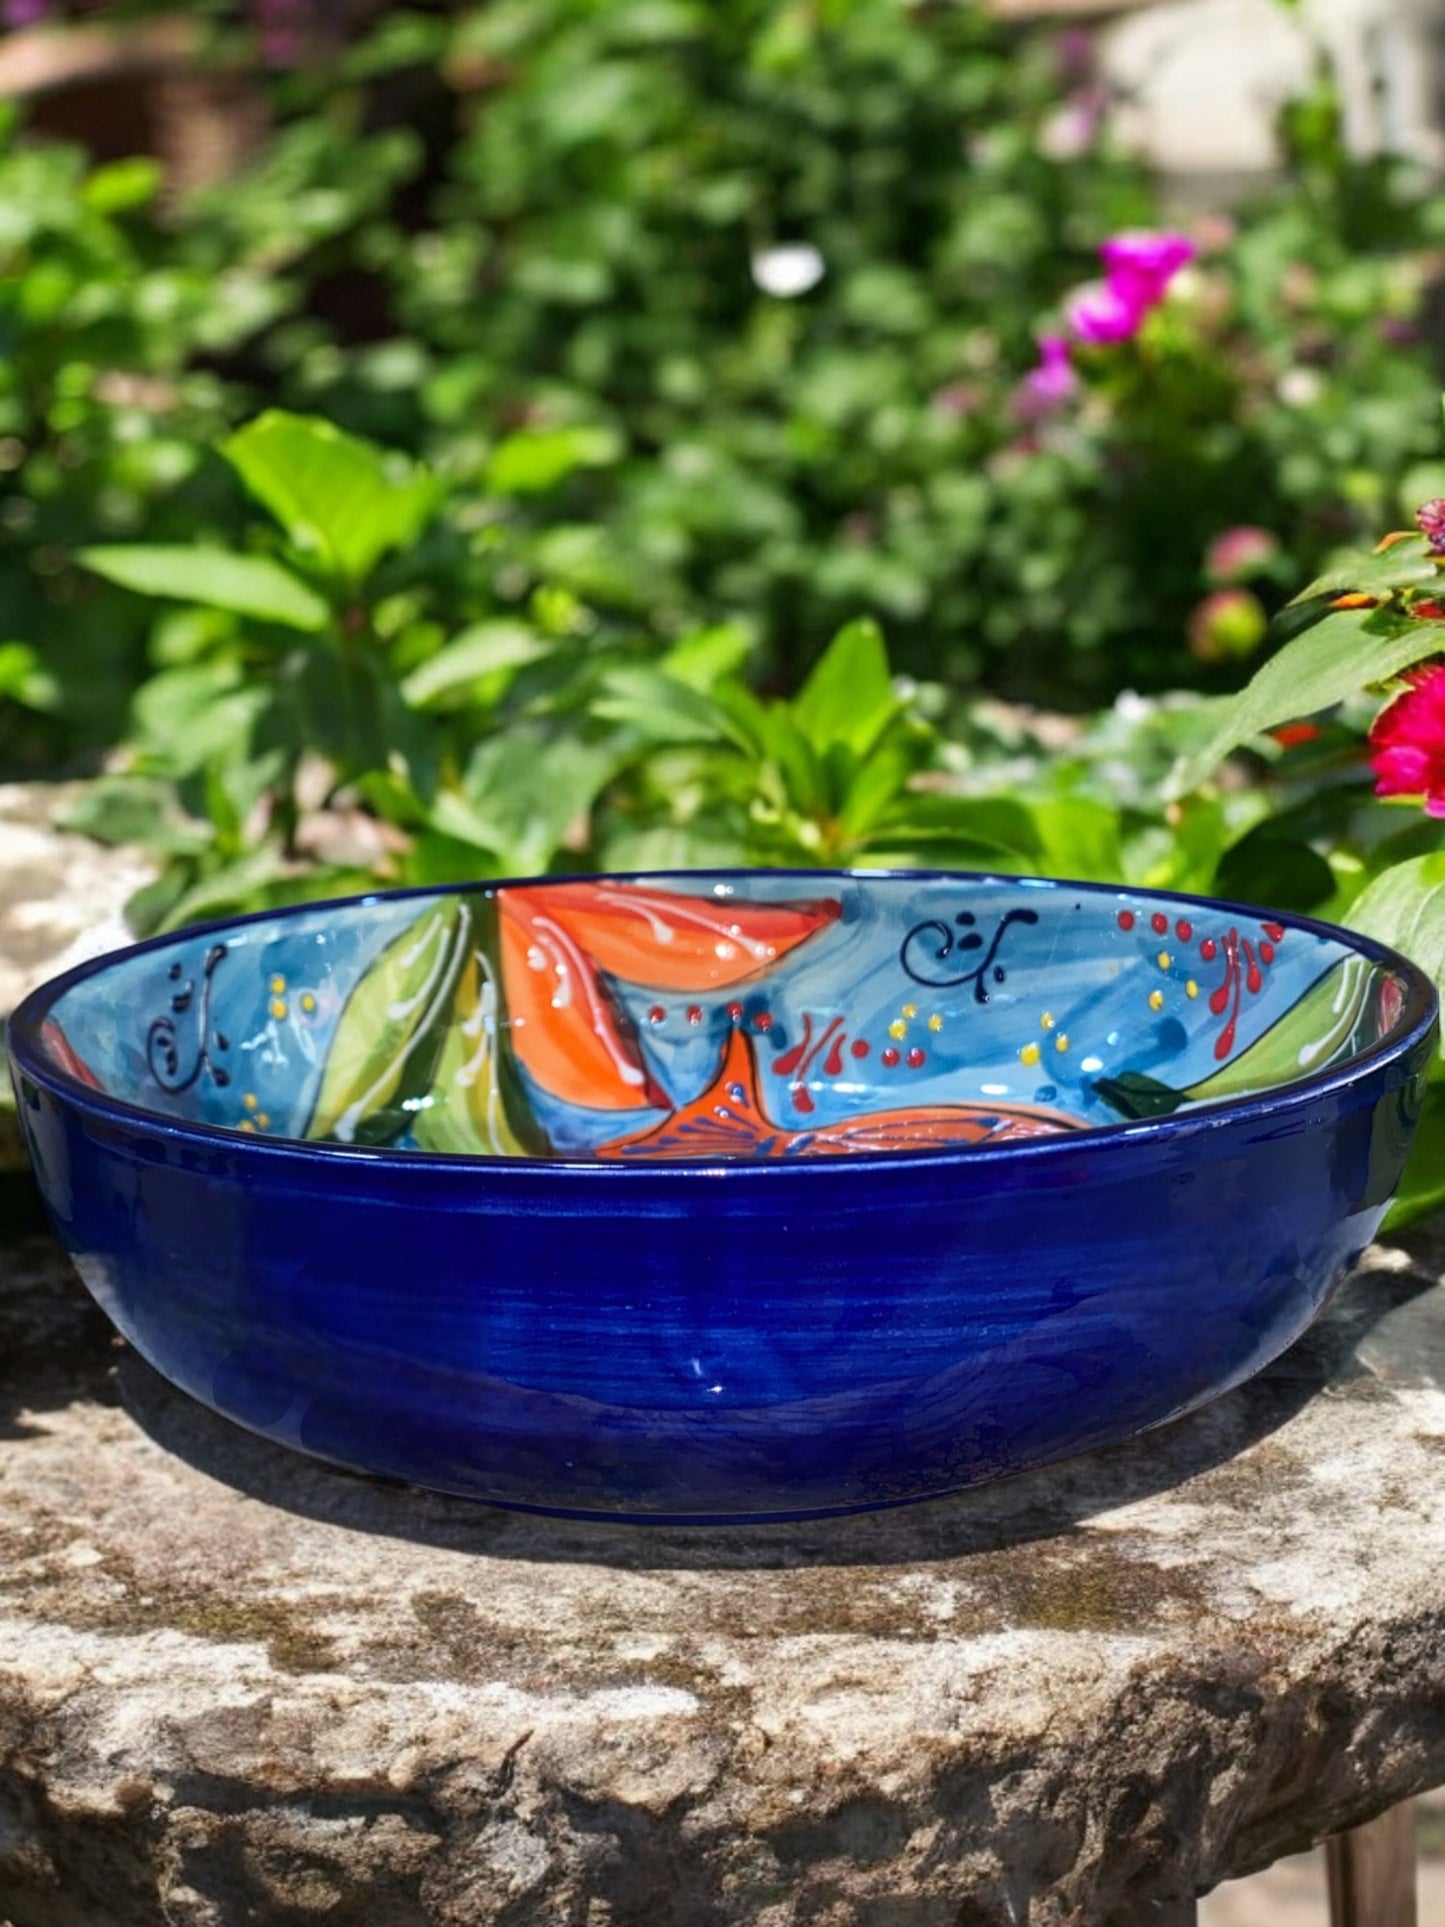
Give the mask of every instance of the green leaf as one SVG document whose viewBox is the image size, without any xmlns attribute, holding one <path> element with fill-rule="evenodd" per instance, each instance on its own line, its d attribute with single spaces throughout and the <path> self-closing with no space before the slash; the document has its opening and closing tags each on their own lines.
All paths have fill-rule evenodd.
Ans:
<svg viewBox="0 0 1445 1927">
<path fill-rule="evenodd" d="M 1384 1233 L 1397 1231 L 1431 1213 L 1445 1209 L 1445 1080 L 1438 1079 L 1427 1085 L 1422 1110 L 1407 1165 L 1393 1204 L 1384 1222 Z"/>
<path fill-rule="evenodd" d="M 272 701 L 272 692 L 266 685 L 246 684 L 237 663 L 212 661 L 160 672 L 141 685 L 134 698 L 133 715 L 146 763 L 177 779 L 194 774 L 213 758 L 245 761 L 254 732 Z"/>
<path fill-rule="evenodd" d="M 426 906 L 409 926 L 380 952 L 356 984 L 338 1018 L 305 1136 L 345 1143 L 376 1144 L 390 1142 L 411 1128 L 414 1113 L 407 1101 L 421 1099 L 432 1086 L 454 1014 L 459 987 L 474 941 L 475 910 L 464 897 L 444 897 Z"/>
<path fill-rule="evenodd" d="M 90 547 L 78 553 L 80 562 L 96 574 L 119 585 L 146 594 L 232 612 L 309 633 L 324 630 L 329 619 L 326 604 L 289 570 L 270 558 L 201 547 L 125 546 Z"/>
<path fill-rule="evenodd" d="M 220 450 L 250 492 L 278 520 L 296 550 L 315 557 L 324 569 L 348 588 L 358 588 L 385 553 L 415 541 L 438 504 L 441 486 L 436 478 L 374 444 L 348 434 L 324 420 L 270 410 L 226 440 Z"/>
<path fill-rule="evenodd" d="M 1441 583 L 1441 570 L 1422 535 L 1412 535 L 1381 552 L 1366 556 L 1346 557 L 1307 586 L 1286 605 L 1292 608 L 1328 597 L 1351 593 L 1361 593 L 1384 597 L 1400 589 Z"/>
<path fill-rule="evenodd" d="M 268 847 L 252 851 L 221 868 L 210 870 L 166 907 L 163 926 L 170 931 L 226 913 L 262 907 L 258 900 L 270 885 L 296 874 L 298 866 L 274 848 Z"/>
<path fill-rule="evenodd" d="M 183 814 L 171 783 L 129 775 L 103 775 L 85 786 L 60 816 L 61 828 L 82 833 L 108 845 L 139 844 L 164 856 L 197 854 L 213 843 L 213 828 Z"/>
<path fill-rule="evenodd" d="M 401 684 L 402 695 L 413 708 L 441 707 L 472 689 L 482 679 L 499 678 L 495 694 L 501 695 L 506 672 L 513 672 L 554 652 L 555 644 L 520 622 L 496 619 L 470 626 L 412 671 Z"/>
<path fill-rule="evenodd" d="M 523 731 L 511 731 L 486 739 L 471 756 L 461 793 L 442 792 L 431 814 L 434 828 L 475 844 L 497 858 L 505 874 L 528 875 L 544 872 L 565 841 L 575 833 L 587 833 L 589 814 L 597 796 L 619 767 L 619 752 L 611 745 L 588 745 L 567 737 L 549 741 Z"/>
<path fill-rule="evenodd" d="M 1223 853 L 1212 881 L 1212 894 L 1273 909 L 1308 913 L 1326 903 L 1337 888 L 1331 864 L 1307 842 L 1280 834 L 1273 822 L 1265 820 Z"/>
<path fill-rule="evenodd" d="M 1233 750 L 1278 724 L 1329 708 L 1366 686 L 1387 681 L 1439 647 L 1434 625 L 1420 622 L 1387 608 L 1364 611 L 1338 611 L 1293 640 L 1262 666 L 1243 691 L 1222 706 L 1214 733 L 1198 752 L 1183 763 L 1170 779 L 1169 792 L 1176 797 L 1202 783 Z"/>
<path fill-rule="evenodd" d="M 1404 954 L 1427 973 L 1445 997 L 1445 851 L 1395 864 L 1374 880 L 1354 901 L 1347 916 L 1351 926 Z M 1445 1056 L 1445 1037 L 1440 1048 Z"/>
<path fill-rule="evenodd" d="M 109 216 L 131 212 L 149 204 L 160 190 L 164 172 L 156 160 L 137 156 L 113 162 L 98 168 L 87 179 L 81 191 L 81 200 L 94 212 Z"/>
<path fill-rule="evenodd" d="M 752 631 L 740 623 L 722 623 L 687 635 L 672 646 L 661 659 L 659 666 L 665 674 L 703 694 L 710 694 L 718 684 L 740 672 L 755 649 L 756 639 Z"/>
<path fill-rule="evenodd" d="M 653 744 L 714 744 L 738 738 L 725 711 L 703 693 L 657 668 L 623 664 L 610 669 L 603 679 L 602 692 L 589 707 L 597 718 L 624 724 Z"/>
<path fill-rule="evenodd" d="M 44 667 L 34 649 L 26 643 L 13 641 L 0 644 L 0 698 L 6 698 L 24 707 L 41 712 L 53 711 L 60 705 L 63 695 L 61 685 L 54 675 Z"/>
<path fill-rule="evenodd" d="M 901 705 L 892 684 L 883 636 L 877 624 L 867 618 L 850 623 L 837 633 L 790 705 L 792 720 L 820 757 L 839 744 L 859 757 L 866 754 Z"/>
<path fill-rule="evenodd" d="M 609 428 L 581 425 L 551 429 L 523 431 L 506 439 L 493 452 L 486 471 L 486 485 L 492 494 L 512 496 L 542 493 L 554 488 L 578 468 L 607 466 L 617 461 L 623 452 L 622 438 Z"/>
</svg>

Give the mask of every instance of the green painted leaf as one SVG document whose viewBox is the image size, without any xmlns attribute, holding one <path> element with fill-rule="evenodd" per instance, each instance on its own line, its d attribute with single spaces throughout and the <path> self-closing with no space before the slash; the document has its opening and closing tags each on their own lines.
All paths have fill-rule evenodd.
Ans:
<svg viewBox="0 0 1445 1927">
<path fill-rule="evenodd" d="M 464 964 L 447 1031 L 430 1086 L 413 1111 L 412 1133 L 419 1148 L 433 1152 L 474 1155 L 544 1155 L 549 1147 L 540 1129 L 532 1123 L 515 1074 L 507 1075 L 511 1062 L 501 1042 L 502 1010 L 492 966 L 481 947 L 474 945 Z M 514 1128 L 509 1112 L 527 1120 L 521 1131 Z"/>
<path fill-rule="evenodd" d="M 1352 903 L 1347 917 L 1351 926 L 1401 952 L 1428 974 L 1445 997 L 1445 851 L 1394 864 L 1371 883 Z M 1445 1037 L 1440 1048 L 1445 1056 Z"/>
<path fill-rule="evenodd" d="M 237 613 L 305 632 L 324 630 L 329 615 L 323 600 L 281 564 L 268 558 L 200 547 L 123 545 L 86 548 L 78 556 L 82 564 L 105 579 L 140 593 Z"/>
<path fill-rule="evenodd" d="M 460 697 L 481 679 L 505 676 L 554 652 L 555 644 L 522 623 L 500 619 L 482 622 L 466 629 L 409 674 L 402 685 L 402 696 L 414 709 L 445 705 L 447 699 Z"/>
<path fill-rule="evenodd" d="M 315 556 L 327 572 L 353 589 L 363 581 L 386 552 L 414 542 L 439 503 L 440 485 L 436 478 L 375 444 L 347 434 L 324 420 L 272 410 L 265 413 L 229 438 L 220 449 L 250 493 L 278 520 L 296 550 Z"/>
<path fill-rule="evenodd" d="M 818 755 L 823 756 L 840 744 L 859 757 L 865 755 L 901 706 L 892 684 L 883 636 L 877 624 L 868 618 L 848 623 L 832 640 L 790 706 L 792 720 Z"/>
<path fill-rule="evenodd" d="M 1382 980 L 1378 968 L 1362 957 L 1349 956 L 1325 973 L 1272 1027 L 1216 1073 L 1190 1087 L 1184 1095 L 1191 1102 L 1205 1102 L 1278 1087 L 1305 1074 L 1322 1071 L 1346 1059 L 1376 1039 L 1377 1002 Z"/>
<path fill-rule="evenodd" d="M 473 945 L 474 910 L 464 897 L 445 897 L 425 907 L 410 926 L 384 948 L 356 984 L 343 1009 L 334 1032 L 306 1137 L 374 1145 L 393 1141 L 413 1125 L 408 1101 L 422 1098 L 432 1087 L 456 1006 L 460 982 Z"/>
<path fill-rule="evenodd" d="M 1287 644 L 1260 669 L 1245 689 L 1222 706 L 1214 733 L 1197 753 L 1186 759 L 1170 779 L 1170 794 L 1183 795 L 1203 782 L 1233 750 L 1276 725 L 1332 707 L 1362 688 L 1391 679 L 1439 647 L 1435 627 L 1386 608 L 1335 612 Z"/>
</svg>

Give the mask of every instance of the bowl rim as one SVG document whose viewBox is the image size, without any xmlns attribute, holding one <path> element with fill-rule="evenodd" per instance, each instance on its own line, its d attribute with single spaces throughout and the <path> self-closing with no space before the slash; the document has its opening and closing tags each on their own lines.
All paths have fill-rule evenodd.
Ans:
<svg viewBox="0 0 1445 1927">
<path fill-rule="evenodd" d="M 338 1166 L 496 1176 L 589 1178 L 616 1186 L 702 1174 L 779 1182 L 808 1173 L 846 1175 L 871 1169 L 941 1171 L 1068 1156 L 1104 1143 L 1185 1141 L 1225 1125 L 1272 1120 L 1360 1082 L 1370 1072 L 1410 1055 L 1428 1039 L 1440 1021 L 1440 998 L 1429 975 L 1413 961 L 1372 937 L 1305 915 L 1226 899 L 1128 884 L 998 872 L 907 867 L 819 869 L 757 866 L 583 871 L 385 889 L 302 902 L 186 926 L 86 959 L 40 984 L 19 1003 L 6 1025 L 6 1046 L 13 1071 L 98 1119 L 233 1154 L 301 1162 L 322 1169 Z M 366 908 L 374 904 L 580 883 L 662 884 L 703 879 L 721 882 L 760 878 L 796 879 L 818 885 L 888 881 L 982 883 L 1179 906 L 1273 923 L 1333 941 L 1393 971 L 1407 987 L 1402 1007 L 1388 1033 L 1345 1063 L 1261 1092 L 1206 1101 L 1166 1116 L 1087 1125 L 1045 1136 L 919 1151 L 860 1151 L 837 1157 L 709 1156 L 606 1160 L 572 1153 L 546 1157 L 422 1151 L 243 1133 L 239 1128 L 176 1118 L 85 1084 L 53 1059 L 42 1042 L 42 1027 L 52 1009 L 71 989 L 126 960 L 228 931 L 320 912 Z"/>
</svg>

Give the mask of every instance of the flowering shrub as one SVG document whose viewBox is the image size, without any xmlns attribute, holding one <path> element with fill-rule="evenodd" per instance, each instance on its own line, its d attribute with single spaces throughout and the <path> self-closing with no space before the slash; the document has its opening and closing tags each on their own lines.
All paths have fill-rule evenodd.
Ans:
<svg viewBox="0 0 1445 1927">
<path fill-rule="evenodd" d="M 1280 846 L 1329 865 L 1321 908 L 1411 955 L 1445 989 L 1445 594 L 1445 500 L 1435 497 L 1416 511 L 1417 530 L 1388 535 L 1372 554 L 1346 555 L 1298 596 L 1288 612 L 1291 639 L 1217 715 L 1208 738 L 1174 774 L 1175 797 L 1199 791 L 1226 756 L 1252 742 L 1271 741 L 1275 772 L 1267 833 Z M 1445 1046 L 1443 1042 L 1396 1218 L 1445 1205 Z M 1356 775 L 1365 763 L 1374 774 L 1373 797 Z"/>
</svg>

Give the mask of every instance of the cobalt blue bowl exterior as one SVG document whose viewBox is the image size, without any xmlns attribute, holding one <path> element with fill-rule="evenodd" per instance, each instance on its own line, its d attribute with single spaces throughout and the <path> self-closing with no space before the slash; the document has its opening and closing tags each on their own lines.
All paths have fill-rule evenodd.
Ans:
<svg viewBox="0 0 1445 1927">
<path fill-rule="evenodd" d="M 119 1329 L 168 1379 L 243 1426 L 327 1461 L 478 1499 L 554 1511 L 671 1520 L 804 1516 L 934 1495 L 1126 1437 L 1187 1411 L 1255 1373 L 1301 1332 L 1374 1234 L 1402 1170 L 1435 1042 L 1435 999 L 1422 973 L 1375 945 L 1349 939 L 1401 986 L 1390 1032 L 1341 1066 L 1238 1100 L 957 1151 L 695 1161 L 451 1157 L 362 1144 L 275 1139 L 162 1114 L 89 1087 L 44 1047 L 42 1029 L 60 997 L 95 977 L 88 965 L 32 997 L 13 1020 L 10 1047 L 21 1118 L 47 1205 L 88 1287 Z M 1129 892 L 1129 902 L 1177 916 L 1190 900 Z"/>
</svg>

